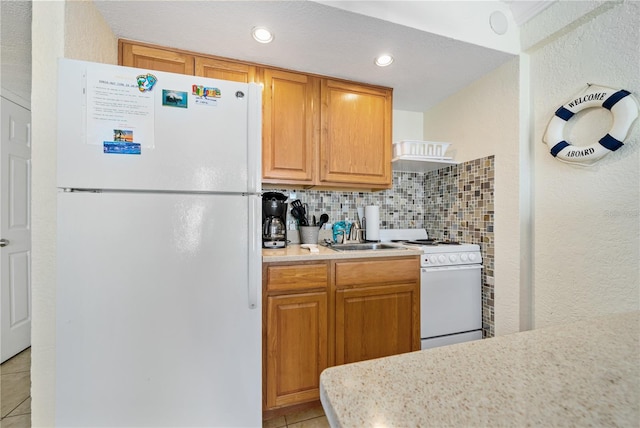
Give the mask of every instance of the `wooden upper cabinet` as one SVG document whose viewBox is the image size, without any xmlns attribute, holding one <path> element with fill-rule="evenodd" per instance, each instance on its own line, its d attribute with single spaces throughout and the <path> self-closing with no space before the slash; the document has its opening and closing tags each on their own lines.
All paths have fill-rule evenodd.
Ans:
<svg viewBox="0 0 640 428">
<path fill-rule="evenodd" d="M 391 138 L 392 89 L 337 80 L 293 71 L 263 67 L 252 63 L 203 55 L 119 39 L 119 64 L 125 66 L 248 83 L 257 82 L 264 84 L 263 105 L 262 181 L 266 184 L 374 189 L 390 188 L 392 183 L 391 160 L 392 143 Z"/>
<path fill-rule="evenodd" d="M 391 186 L 391 151 L 392 147 L 391 130 L 392 90 L 345 82 L 323 79 L 321 90 L 322 103 L 321 114 L 320 172 L 319 177 L 320 184 L 342 184 L 367 185 L 380 188 Z"/>
<path fill-rule="evenodd" d="M 194 74 L 194 56 L 189 54 L 127 42 L 120 40 L 119 56 L 120 65 L 138 68 L 192 75 Z"/>
<path fill-rule="evenodd" d="M 319 135 L 317 104 L 319 100 L 319 83 L 318 78 L 304 74 L 264 68 L 259 71 L 264 88 L 263 93 L 263 183 L 283 183 L 307 185 L 314 185 L 314 178 L 317 142 Z"/>
<path fill-rule="evenodd" d="M 256 67 L 245 63 L 195 56 L 195 75 L 210 78 L 247 83 L 256 82 Z"/>
</svg>

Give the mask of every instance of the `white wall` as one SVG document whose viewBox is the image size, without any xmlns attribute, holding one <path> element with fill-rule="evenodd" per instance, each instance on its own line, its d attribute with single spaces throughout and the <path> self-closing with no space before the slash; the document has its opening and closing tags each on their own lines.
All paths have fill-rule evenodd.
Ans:
<svg viewBox="0 0 640 428">
<path fill-rule="evenodd" d="M 519 282 L 519 196 L 518 179 L 519 169 L 518 134 L 519 62 L 516 58 L 455 94 L 424 114 L 424 140 L 452 142 L 447 154 L 460 162 L 495 155 L 495 225 L 495 267 L 494 278 L 487 278 L 488 283 L 494 280 L 495 334 L 499 335 L 519 331 L 519 301 L 520 297 Z"/>
<path fill-rule="evenodd" d="M 31 2 L 25 1 L 0 1 L 0 79 L 2 96 L 23 107 L 30 110 L 31 80 L 31 29 L 32 11 Z"/>
<path fill-rule="evenodd" d="M 423 140 L 423 113 L 399 110 L 393 110 L 392 131 L 392 141 L 394 142 L 404 140 Z"/>
<path fill-rule="evenodd" d="M 610 154 L 590 168 L 578 167 L 559 162 L 550 155 L 548 147 L 540 142 L 547 124 L 557 107 L 568 101 L 589 82 L 627 89 L 640 98 L 640 3 L 628 1 L 623 3 L 602 4 L 593 1 L 587 14 L 568 24 L 560 22 L 559 29 L 530 50 L 535 175 L 534 194 L 534 256 L 534 310 L 536 327 L 586 318 L 596 315 L 640 309 L 640 121 L 636 121 L 624 147 Z M 590 109 L 579 114 L 570 121 L 565 130 L 565 139 L 577 145 L 593 144 L 610 129 L 611 114 L 603 109 Z M 585 4 L 565 4 L 552 6 L 524 29 L 523 34 L 538 32 L 564 16 L 575 16 L 575 11 L 583 11 Z"/>
<path fill-rule="evenodd" d="M 80 1 L 67 2 L 59 1 L 35 1 L 33 5 L 32 40 L 32 158 L 33 163 L 32 184 L 32 246 L 33 250 L 32 281 L 33 314 L 32 333 L 32 405 L 32 426 L 54 426 L 55 411 L 55 318 L 56 262 L 55 244 L 56 240 L 56 130 L 57 110 L 56 73 L 58 57 L 67 57 L 113 63 L 117 63 L 117 41 L 92 2 Z"/>
</svg>

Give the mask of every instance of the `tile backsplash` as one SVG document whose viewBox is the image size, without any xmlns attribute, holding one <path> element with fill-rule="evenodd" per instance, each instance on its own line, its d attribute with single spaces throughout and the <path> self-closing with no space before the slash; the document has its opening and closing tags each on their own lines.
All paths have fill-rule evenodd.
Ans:
<svg viewBox="0 0 640 428">
<path fill-rule="evenodd" d="M 323 213 L 328 213 L 331 223 L 345 219 L 354 220 L 357 216 L 357 207 L 377 204 L 380 208 L 380 227 L 386 229 L 409 228 L 425 228 L 430 238 L 480 244 L 483 258 L 483 333 L 485 337 L 494 337 L 493 273 L 494 265 L 494 155 L 425 173 L 393 172 L 393 188 L 383 191 L 373 192 L 282 189 L 268 189 L 280 192 L 308 204 L 310 213 L 318 218 Z"/>
<path fill-rule="evenodd" d="M 387 190 L 375 192 L 307 190 L 273 189 L 289 196 L 293 194 L 304 203 L 308 203 L 310 214 L 318 217 L 323 213 L 328 213 L 331 223 L 347 219 L 351 221 L 357 218 L 357 207 L 363 207 L 367 205 L 376 205 L 380 207 L 380 228 L 425 228 L 425 214 L 424 210 L 425 200 L 425 189 L 424 174 L 393 172 L 393 187 Z"/>
</svg>

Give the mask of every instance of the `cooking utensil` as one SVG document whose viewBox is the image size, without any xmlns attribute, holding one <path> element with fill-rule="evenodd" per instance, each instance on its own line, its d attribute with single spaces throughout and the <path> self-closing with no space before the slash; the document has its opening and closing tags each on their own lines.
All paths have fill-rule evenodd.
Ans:
<svg viewBox="0 0 640 428">
<path fill-rule="evenodd" d="M 303 205 L 301 201 L 297 199 L 291 202 L 292 208 L 291 212 L 294 217 L 299 220 L 299 224 L 303 226 L 307 226 L 309 225 L 307 217 L 307 212 L 305 208 L 306 204 Z"/>
<path fill-rule="evenodd" d="M 300 225 L 303 226 L 308 226 L 308 222 L 304 214 L 304 210 L 302 207 L 294 206 L 291 210 L 291 212 L 292 216 L 298 220 Z"/>
<path fill-rule="evenodd" d="M 325 213 L 323 213 L 320 217 L 319 228 L 322 228 L 323 225 L 328 222 L 329 218 L 329 216 Z"/>
</svg>

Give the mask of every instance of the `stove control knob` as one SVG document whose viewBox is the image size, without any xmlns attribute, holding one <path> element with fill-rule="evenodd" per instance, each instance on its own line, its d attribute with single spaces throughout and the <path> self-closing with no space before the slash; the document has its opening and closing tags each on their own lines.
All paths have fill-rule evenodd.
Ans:
<svg viewBox="0 0 640 428">
<path fill-rule="evenodd" d="M 444 263 L 446 260 L 445 256 L 444 255 L 440 255 L 439 257 L 438 255 L 438 260 L 440 263 Z"/>
<path fill-rule="evenodd" d="M 449 260 L 453 263 L 455 263 L 457 260 L 457 255 L 453 254 L 449 256 Z"/>
<path fill-rule="evenodd" d="M 464 254 L 461 254 L 460 259 L 461 261 L 466 262 L 468 259 L 468 257 L 466 253 L 462 253 Z"/>
<path fill-rule="evenodd" d="M 474 253 L 470 253 L 469 255 L 469 259 L 470 261 L 474 261 L 476 259 L 476 255 Z"/>
</svg>

